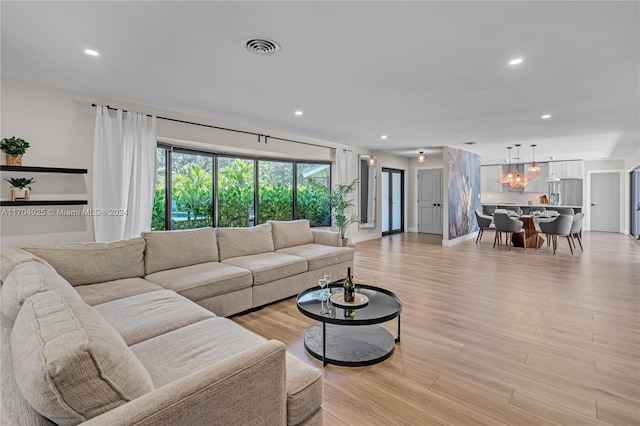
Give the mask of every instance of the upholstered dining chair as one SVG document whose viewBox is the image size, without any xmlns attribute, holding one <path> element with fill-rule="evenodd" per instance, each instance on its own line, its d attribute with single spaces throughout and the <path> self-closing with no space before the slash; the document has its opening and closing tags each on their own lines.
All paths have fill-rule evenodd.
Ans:
<svg viewBox="0 0 640 426">
<path fill-rule="evenodd" d="M 481 239 L 483 235 L 484 230 L 489 229 L 493 222 L 493 217 L 486 215 L 482 214 L 479 210 L 475 210 L 476 217 L 479 228 L 478 235 L 476 239 L 476 244 L 481 243 Z"/>
<path fill-rule="evenodd" d="M 559 214 L 564 215 L 569 215 L 573 216 L 574 214 L 575 213 L 573 208 L 557 208 L 554 210 L 558 211 Z"/>
<path fill-rule="evenodd" d="M 527 241 L 526 240 L 526 233 L 523 227 L 523 222 L 518 220 L 513 219 L 504 213 L 494 213 L 494 222 L 496 230 L 496 235 L 494 239 L 494 248 L 499 238 L 499 234 L 503 232 L 506 233 L 506 243 L 510 252 L 512 237 L 514 233 L 523 233 L 523 240 Z M 526 243 L 524 247 L 526 251 Z"/>
<path fill-rule="evenodd" d="M 559 236 L 566 237 L 572 254 L 573 256 L 573 248 L 570 233 L 573 220 L 573 216 L 569 215 L 559 214 L 553 221 L 547 222 L 540 222 L 539 225 L 541 232 L 551 237 L 553 248 L 553 252 L 555 255 L 557 248 L 557 237 Z"/>
<path fill-rule="evenodd" d="M 573 247 L 576 248 L 575 239 L 577 239 L 582 252 L 584 251 L 581 239 L 581 235 L 584 218 L 584 213 L 578 213 L 573 216 L 573 219 L 570 232 L 570 236 L 573 243 Z"/>
</svg>

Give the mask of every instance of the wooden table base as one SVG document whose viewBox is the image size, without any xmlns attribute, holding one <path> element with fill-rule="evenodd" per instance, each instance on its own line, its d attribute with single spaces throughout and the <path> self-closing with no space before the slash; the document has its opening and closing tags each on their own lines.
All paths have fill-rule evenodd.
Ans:
<svg viewBox="0 0 640 426">
<path fill-rule="evenodd" d="M 529 217 L 522 217 L 518 218 L 523 222 L 523 228 L 525 229 L 526 237 L 526 248 L 541 248 L 544 243 L 544 239 L 539 235 L 536 229 L 535 224 L 533 219 Z M 523 240 L 523 233 L 518 234 L 514 233 L 512 239 L 514 247 L 525 247 L 525 243 Z"/>
</svg>

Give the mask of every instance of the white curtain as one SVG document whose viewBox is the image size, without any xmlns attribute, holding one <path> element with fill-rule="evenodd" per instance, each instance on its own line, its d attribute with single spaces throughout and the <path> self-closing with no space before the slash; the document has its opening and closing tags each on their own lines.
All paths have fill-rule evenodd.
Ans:
<svg viewBox="0 0 640 426">
<path fill-rule="evenodd" d="M 138 237 L 141 232 L 150 230 L 153 204 L 155 172 L 155 156 L 157 140 L 156 117 L 134 112 L 126 112 L 126 119 L 122 110 L 117 110 L 115 118 L 110 117 L 107 107 L 97 106 L 94 139 L 93 172 L 93 206 L 95 237 L 96 242 L 104 242 Z"/>
<path fill-rule="evenodd" d="M 336 149 L 336 157 L 337 179 L 339 184 L 347 184 L 351 182 L 350 175 L 351 161 L 352 151 L 344 149 Z M 349 246 L 353 244 L 351 237 L 351 227 L 347 227 L 345 234 L 345 237 L 348 241 Z M 350 217 L 352 212 L 345 212 L 345 216 Z"/>
</svg>

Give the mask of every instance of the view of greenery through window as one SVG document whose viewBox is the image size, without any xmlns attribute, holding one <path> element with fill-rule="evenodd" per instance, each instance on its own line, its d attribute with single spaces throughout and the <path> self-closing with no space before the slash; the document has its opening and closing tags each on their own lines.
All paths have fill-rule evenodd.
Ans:
<svg viewBox="0 0 640 426">
<path fill-rule="evenodd" d="M 218 157 L 218 227 L 245 227 L 254 225 L 254 161 L 232 158 Z"/>
<path fill-rule="evenodd" d="M 171 178 L 172 182 L 170 206 L 171 216 L 170 229 L 184 229 L 208 226 L 231 227 L 246 227 L 272 220 L 294 220 L 294 172 L 297 180 L 296 193 L 297 218 L 309 220 L 312 226 L 330 226 L 329 193 L 331 168 L 329 164 L 306 163 L 244 159 L 185 153 L 173 151 L 171 158 Z M 166 165 L 167 152 L 166 148 L 157 148 L 156 183 L 152 224 L 152 230 L 165 230 L 166 192 Z M 217 159 L 217 222 L 213 220 L 213 161 Z M 255 210 L 254 189 L 257 181 L 258 187 L 258 203 L 259 221 L 255 220 Z M 259 174 L 256 180 L 256 163 Z"/>
</svg>

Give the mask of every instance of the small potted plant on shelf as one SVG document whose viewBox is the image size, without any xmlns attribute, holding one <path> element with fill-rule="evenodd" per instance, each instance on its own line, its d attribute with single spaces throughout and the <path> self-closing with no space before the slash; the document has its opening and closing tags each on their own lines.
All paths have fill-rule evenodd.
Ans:
<svg viewBox="0 0 640 426">
<path fill-rule="evenodd" d="M 5 138 L 0 141 L 0 148 L 6 155 L 6 159 L 7 165 L 14 166 L 20 166 L 22 161 L 22 156 L 30 146 L 28 142 L 20 138 L 13 137 L 9 138 Z"/>
<path fill-rule="evenodd" d="M 33 178 L 9 178 L 11 179 L 4 179 L 11 184 L 11 201 L 22 200 L 28 201 L 30 198 L 29 194 L 31 189 L 29 185 L 34 182 Z"/>
</svg>

